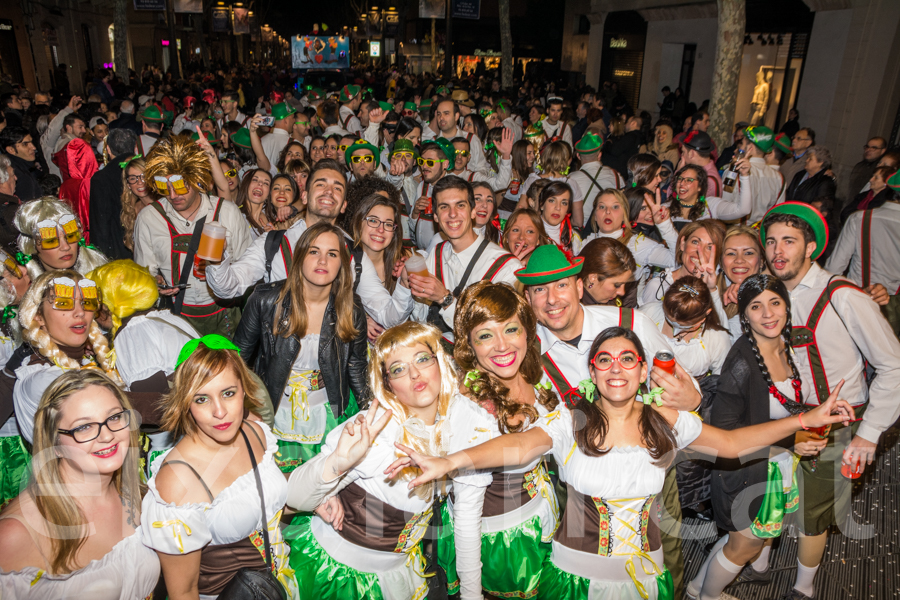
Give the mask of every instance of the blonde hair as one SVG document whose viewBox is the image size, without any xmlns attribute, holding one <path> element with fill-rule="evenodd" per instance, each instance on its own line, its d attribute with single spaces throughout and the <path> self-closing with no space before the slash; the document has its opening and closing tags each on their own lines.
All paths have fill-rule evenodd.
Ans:
<svg viewBox="0 0 900 600">
<path fill-rule="evenodd" d="M 230 367 L 240 380 L 244 395 L 244 405 L 245 413 L 263 406 L 263 402 L 266 392 L 258 386 L 250 370 L 235 350 L 210 348 L 201 341 L 194 352 L 176 369 L 174 383 L 171 391 L 159 401 L 164 413 L 160 421 L 160 428 L 171 433 L 175 439 L 184 436 L 193 436 L 197 429 L 196 424 L 190 412 L 190 408 L 197 392 L 210 381 Z"/>
<path fill-rule="evenodd" d="M 0 312 L 10 306 L 15 306 L 17 294 L 11 281 L 1 276 L 2 282 L 0 285 Z M 7 320 L 7 322 L 0 325 L 0 331 L 12 339 L 17 348 L 22 342 L 22 332 L 21 327 L 17 318 L 14 317 Z M 27 272 L 24 266 L 19 266 L 23 273 Z M 1 266 L 6 271 L 10 270 L 4 266 Z M 15 261 L 17 259 L 11 258 Z"/>
<path fill-rule="evenodd" d="M 106 264 L 88 273 L 87 277 L 95 282 L 100 290 L 103 303 L 112 315 L 113 327 L 110 333 L 113 338 L 122 324 L 122 321 L 137 312 L 150 309 L 155 305 L 159 296 L 156 280 L 146 267 L 141 266 L 130 260 L 118 260 Z"/>
<path fill-rule="evenodd" d="M 17 211 L 13 222 L 20 233 L 17 241 L 20 251 L 33 257 L 25 267 L 34 282 L 46 269 L 41 262 L 38 255 L 38 249 L 33 236 L 38 223 L 44 220 L 53 220 L 58 222 L 62 216 L 76 216 L 71 208 L 65 203 L 51 196 L 46 196 L 39 199 L 24 203 Z M 97 250 L 78 246 L 76 263 L 72 268 L 79 273 L 84 274 L 104 264 L 108 261 L 107 257 Z M 81 225 L 79 220 L 79 229 Z"/>
<path fill-rule="evenodd" d="M 122 171 L 123 192 L 121 198 L 121 206 L 120 221 L 124 230 L 124 243 L 129 250 L 134 250 L 134 228 L 137 215 L 136 204 L 139 199 L 131 190 L 127 180 L 127 173 L 129 169 L 133 167 L 139 169 L 142 174 L 146 171 L 146 162 L 143 157 L 131 160 Z M 147 188 L 151 195 L 154 196 L 154 186 L 147 185 Z M 145 180 L 145 184 L 150 183 Z"/>
<path fill-rule="evenodd" d="M 78 567 L 74 563 L 75 557 L 87 538 L 88 525 L 85 521 L 85 516 L 74 497 L 69 493 L 60 471 L 60 459 L 55 458 L 53 448 L 59 446 L 59 428 L 63 404 L 76 393 L 92 386 L 102 387 L 114 394 L 123 409 L 134 410 L 124 392 L 107 376 L 95 370 L 66 371 L 44 391 L 35 414 L 32 470 L 31 477 L 25 492 L 30 495 L 41 515 L 52 545 L 51 568 L 54 575 L 70 573 Z M 142 492 L 139 465 L 140 444 L 138 427 L 132 425 L 128 450 L 123 466 L 112 476 L 112 482 L 127 509 L 133 513 L 134 522 L 139 521 Z"/>
<path fill-rule="evenodd" d="M 186 185 L 207 194 L 212 188 L 212 176 L 211 165 L 208 157 L 198 145 L 192 141 L 188 135 L 182 134 L 159 140 L 147 154 L 144 175 L 146 182 L 157 176 L 181 175 Z"/>
<path fill-rule="evenodd" d="M 572 152 L 567 142 L 557 141 L 547 144 L 541 151 L 541 164 L 542 172 L 546 174 L 557 174 L 562 175 L 569 168 L 572 157 Z"/>
<path fill-rule="evenodd" d="M 435 355 L 440 372 L 441 384 L 437 402 L 437 418 L 433 445 L 429 440 L 416 436 L 404 426 L 399 442 L 422 454 L 443 456 L 447 453 L 442 448 L 442 431 L 448 412 L 451 401 L 458 388 L 458 382 L 456 370 L 442 346 L 440 333 L 434 326 L 409 321 L 386 330 L 378 337 L 370 354 L 368 377 L 373 397 L 378 398 L 382 406 L 393 411 L 392 419 L 402 426 L 412 415 L 408 408 L 401 403 L 392 390 L 387 371 L 386 360 L 396 349 L 413 347 L 418 344 L 424 345 Z M 431 499 L 433 492 L 432 482 L 416 489 L 416 494 L 423 499 Z M 407 468 L 400 475 L 401 480 L 410 481 L 415 477 L 415 469 Z"/>
<path fill-rule="evenodd" d="M 67 277 L 77 282 L 86 277 L 73 270 L 50 270 L 39 276 L 28 290 L 20 305 L 19 320 L 23 330 L 23 337 L 38 353 L 63 369 L 81 369 L 82 365 L 61 351 L 47 331 L 42 329 L 36 317 L 39 313 L 43 319 L 43 302 L 47 297 L 51 288 L 51 281 L 58 277 Z M 118 383 L 122 382 L 110 361 L 110 349 L 108 341 L 98 324 L 92 319 L 88 334 L 88 339 L 99 366 L 109 377 Z"/>
<path fill-rule="evenodd" d="M 603 196 L 613 196 L 623 212 L 623 232 L 619 241 L 626 245 L 632 234 L 631 223 L 629 217 L 630 205 L 625 195 L 620 189 L 608 188 L 599 193 L 595 199 L 594 204 L 594 213 L 596 213 L 599 203 L 599 199 Z M 595 223 L 593 213 L 590 218 L 590 229 L 599 231 L 599 226 Z"/>
</svg>

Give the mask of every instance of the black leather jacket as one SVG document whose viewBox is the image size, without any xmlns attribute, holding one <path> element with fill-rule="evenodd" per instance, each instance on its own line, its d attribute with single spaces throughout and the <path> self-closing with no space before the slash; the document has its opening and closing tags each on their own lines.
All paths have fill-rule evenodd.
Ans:
<svg viewBox="0 0 900 600">
<path fill-rule="evenodd" d="M 282 281 L 258 285 L 248 300 L 233 341 L 240 349 L 242 357 L 265 384 L 276 412 L 289 379 L 291 368 L 300 351 L 300 340 L 293 336 L 288 338 L 272 333 L 278 297 L 286 283 Z M 338 418 L 347 408 L 351 389 L 361 409 L 368 404 L 369 392 L 367 377 L 367 326 L 365 313 L 358 297 L 354 295 L 353 319 L 358 335 L 348 344 L 336 336 L 336 315 L 333 293 L 327 307 L 321 329 L 319 347 L 319 367 L 333 413 Z M 290 293 L 282 301 L 282 314 L 288 314 L 290 305 Z"/>
</svg>

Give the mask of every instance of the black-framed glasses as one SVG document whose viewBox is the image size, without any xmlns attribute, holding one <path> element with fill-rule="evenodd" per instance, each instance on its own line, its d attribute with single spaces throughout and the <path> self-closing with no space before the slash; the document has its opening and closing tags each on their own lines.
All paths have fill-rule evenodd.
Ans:
<svg viewBox="0 0 900 600">
<path fill-rule="evenodd" d="M 106 426 L 110 432 L 117 432 L 130 427 L 133 421 L 139 426 L 139 417 L 134 415 L 132 410 L 124 410 L 120 412 L 112 415 L 101 423 L 94 422 L 82 424 L 75 428 L 67 430 L 58 429 L 58 433 L 72 437 L 77 443 L 84 443 L 92 441 L 99 437 L 102 427 Z"/>
<path fill-rule="evenodd" d="M 410 366 L 415 366 L 417 370 L 428 368 L 435 364 L 437 357 L 433 354 L 425 352 L 421 352 L 415 356 L 412 363 L 399 362 L 391 365 L 387 370 L 388 379 L 394 380 L 402 378 L 408 375 L 410 371 Z"/>
<path fill-rule="evenodd" d="M 136 175 L 129 175 L 126 179 L 128 184 L 136 184 L 139 182 L 143 182 L 144 180 L 144 176 L 143 174 L 140 174 Z"/>
<path fill-rule="evenodd" d="M 872 146 L 867 144 L 863 146 L 865 150 L 883 150 L 884 148 L 885 147 L 876 146 Z"/>
<path fill-rule="evenodd" d="M 393 221 L 384 221 L 375 217 L 366 217 L 365 221 L 368 226 L 377 230 L 380 226 L 384 227 L 385 231 L 392 232 L 397 228 L 397 224 Z"/>
</svg>

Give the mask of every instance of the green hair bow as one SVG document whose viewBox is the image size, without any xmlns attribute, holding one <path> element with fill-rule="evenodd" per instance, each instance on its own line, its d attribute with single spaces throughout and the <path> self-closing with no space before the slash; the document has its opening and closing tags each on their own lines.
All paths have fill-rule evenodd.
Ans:
<svg viewBox="0 0 900 600">
<path fill-rule="evenodd" d="M 651 390 L 647 393 L 643 395 L 639 395 L 639 399 L 646 405 L 651 405 L 655 401 L 658 407 L 661 407 L 663 404 L 661 397 L 665 390 L 661 387 L 658 387 Z"/>
<path fill-rule="evenodd" d="M 17 315 L 16 307 L 10 305 L 5 307 L 0 315 L 0 323 L 4 324 L 11 320 L 15 319 Z"/>
<path fill-rule="evenodd" d="M 86 242 L 84 238 L 83 237 L 79 240 L 78 245 L 81 246 L 81 247 L 96 251 L 97 249 L 94 245 L 90 245 Z"/>
<path fill-rule="evenodd" d="M 137 154 L 119 163 L 120 168 L 125 169 L 131 162 L 135 160 L 143 157 L 142 154 Z"/>
<path fill-rule="evenodd" d="M 33 259 L 33 255 L 27 254 L 20 252 L 15 252 L 15 258 L 18 263 L 24 266 Z"/>
<path fill-rule="evenodd" d="M 481 372 L 477 370 L 471 370 L 466 373 L 464 381 L 464 385 L 471 390 L 477 394 L 481 387 L 478 381 L 481 377 Z"/>
<path fill-rule="evenodd" d="M 592 403 L 595 401 L 596 386 L 591 379 L 586 379 L 579 382 L 578 386 L 578 390 L 582 397 L 588 401 Z"/>
<path fill-rule="evenodd" d="M 200 338 L 191 340 L 184 345 L 181 350 L 175 367 L 176 369 L 195 352 L 201 343 L 208 348 L 218 350 L 232 350 L 240 352 L 240 349 L 232 342 L 223 336 L 216 334 L 210 334 Z"/>
<path fill-rule="evenodd" d="M 548 381 L 545 382 L 540 382 L 535 385 L 536 390 L 537 389 L 544 389 L 550 391 L 552 388 L 552 384 Z"/>
</svg>

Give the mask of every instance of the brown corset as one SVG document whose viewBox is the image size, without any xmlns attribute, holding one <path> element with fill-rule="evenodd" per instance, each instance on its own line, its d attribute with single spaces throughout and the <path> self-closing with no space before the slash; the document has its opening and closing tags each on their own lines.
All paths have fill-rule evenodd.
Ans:
<svg viewBox="0 0 900 600">
<path fill-rule="evenodd" d="M 612 550 L 611 509 L 602 498 L 595 498 L 583 495 L 568 485 L 567 501 L 561 524 L 554 536 L 554 540 L 569 548 L 588 553 L 609 556 Z M 640 544 L 644 552 L 654 551 L 662 547 L 657 520 L 649 517 L 656 505 L 655 496 L 650 496 L 643 504 L 640 522 L 641 539 Z"/>
<path fill-rule="evenodd" d="M 208 545 L 202 549 L 198 587 L 200 595 L 219 595 L 241 567 L 254 570 L 265 571 L 267 566 L 260 551 L 248 536 L 234 543 L 219 545 Z"/>
<path fill-rule="evenodd" d="M 368 493 L 356 483 L 352 483 L 337 494 L 344 511 L 343 529 L 337 533 L 347 540 L 362 547 L 385 552 L 402 552 L 406 544 L 408 535 L 421 518 L 430 518 L 430 511 L 418 515 L 402 511 L 381 501 Z"/>
<path fill-rule="evenodd" d="M 541 476 L 543 463 L 539 462 L 537 466 L 529 472 L 519 473 L 494 472 L 492 478 L 492 482 L 486 489 L 482 514 L 483 517 L 493 517 L 511 512 L 523 506 L 539 493 L 537 478 Z"/>
</svg>

